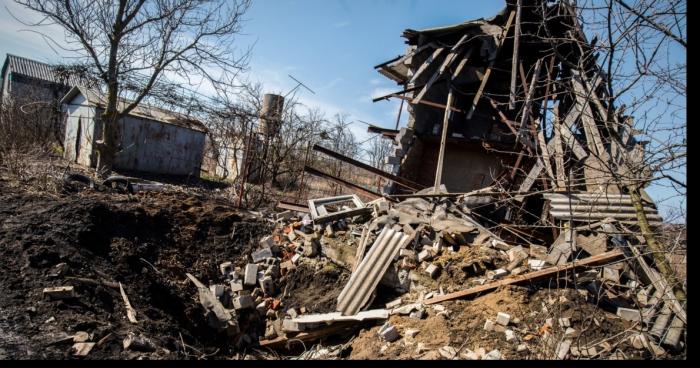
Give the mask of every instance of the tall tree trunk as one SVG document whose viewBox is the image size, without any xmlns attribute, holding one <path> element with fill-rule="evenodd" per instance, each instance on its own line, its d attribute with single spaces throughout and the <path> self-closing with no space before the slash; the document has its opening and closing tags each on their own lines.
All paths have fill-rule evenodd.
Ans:
<svg viewBox="0 0 700 368">
<path fill-rule="evenodd" d="M 683 289 L 681 284 L 670 266 L 666 257 L 666 250 L 658 243 L 645 214 L 641 197 L 640 189 L 637 185 L 630 186 L 630 194 L 635 210 L 641 231 L 644 238 L 652 253 L 653 258 L 657 267 L 668 283 L 673 288 L 674 294 L 680 303 L 686 302 L 686 294 Z"/>
</svg>

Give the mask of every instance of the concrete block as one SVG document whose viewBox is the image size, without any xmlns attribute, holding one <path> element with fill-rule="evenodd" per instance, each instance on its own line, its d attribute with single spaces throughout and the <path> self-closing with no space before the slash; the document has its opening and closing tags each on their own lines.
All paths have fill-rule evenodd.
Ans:
<svg viewBox="0 0 700 368">
<path fill-rule="evenodd" d="M 270 235 L 263 237 L 259 242 L 259 246 L 261 249 L 266 248 L 273 248 L 276 244 L 274 241 L 273 237 Z"/>
<path fill-rule="evenodd" d="M 566 317 L 564 318 L 559 318 L 558 321 L 559 326 L 563 328 L 567 328 L 571 326 L 570 318 Z"/>
<path fill-rule="evenodd" d="M 555 352 L 557 359 L 561 360 L 565 359 L 569 352 L 572 342 L 573 341 L 568 339 L 559 343 L 555 349 Z"/>
<path fill-rule="evenodd" d="M 391 309 L 400 305 L 401 305 L 402 302 L 401 297 L 390 302 L 385 304 L 386 309 Z"/>
<path fill-rule="evenodd" d="M 224 293 L 224 285 L 216 284 L 214 285 L 210 285 L 210 290 L 215 297 L 220 298 Z"/>
<path fill-rule="evenodd" d="M 429 250 L 425 249 L 418 254 L 418 262 L 429 261 L 431 258 L 432 260 L 432 254 Z"/>
<path fill-rule="evenodd" d="M 502 268 L 500 268 L 494 271 L 494 279 L 499 279 L 507 275 L 508 275 L 508 271 Z"/>
<path fill-rule="evenodd" d="M 254 263 L 257 263 L 262 261 L 267 258 L 273 257 L 272 250 L 269 248 L 262 248 L 252 253 L 251 256 Z"/>
<path fill-rule="evenodd" d="M 415 251 L 407 249 L 401 249 L 399 253 L 399 256 L 402 257 L 406 257 L 411 259 L 415 259 L 416 258 L 416 254 Z"/>
<path fill-rule="evenodd" d="M 640 311 L 635 309 L 625 308 L 619 307 L 617 310 L 616 315 L 627 321 L 633 321 L 631 322 L 641 321 L 642 317 Z"/>
<path fill-rule="evenodd" d="M 496 319 L 496 323 L 503 326 L 507 326 L 510 321 L 511 317 L 509 314 L 501 312 L 498 312 Z"/>
<path fill-rule="evenodd" d="M 237 292 L 243 290 L 243 281 L 241 280 L 232 280 L 230 283 L 231 290 L 234 292 Z"/>
<path fill-rule="evenodd" d="M 453 347 L 449 346 L 442 346 L 438 351 L 440 355 L 446 359 L 451 359 L 449 360 L 455 359 L 457 355 L 457 351 L 458 350 Z"/>
<path fill-rule="evenodd" d="M 492 321 L 488 319 L 485 322 L 484 326 L 484 330 L 489 331 L 493 331 L 495 326 L 495 323 Z"/>
<path fill-rule="evenodd" d="M 577 330 L 574 329 L 570 327 L 567 327 L 564 333 L 564 337 L 567 338 L 572 338 L 577 337 L 578 333 Z"/>
<path fill-rule="evenodd" d="M 510 342 L 511 341 L 512 341 L 517 338 L 516 337 L 514 331 L 509 329 L 504 330 L 506 341 Z"/>
<path fill-rule="evenodd" d="M 603 267 L 602 274 L 602 279 L 605 280 L 618 284 L 620 283 L 620 279 L 619 270 L 608 267 Z"/>
<path fill-rule="evenodd" d="M 471 350 L 467 349 L 466 351 L 460 354 L 461 357 L 466 360 L 478 360 L 482 357 L 479 354 Z"/>
<path fill-rule="evenodd" d="M 298 323 L 294 322 L 290 319 L 284 319 L 282 323 L 282 330 L 286 332 L 297 332 L 301 331 L 300 327 Z"/>
<path fill-rule="evenodd" d="M 437 276 L 440 269 L 439 265 L 431 264 L 426 268 L 425 272 L 432 278 L 434 278 Z"/>
<path fill-rule="evenodd" d="M 251 308 L 254 306 L 254 302 L 252 297 L 249 295 L 239 295 L 241 296 L 234 297 L 232 301 L 234 308 L 234 309 L 239 310 Z"/>
<path fill-rule="evenodd" d="M 528 348 L 526 344 L 520 344 L 516 347 L 516 351 L 519 352 L 523 352 L 528 350 Z"/>
<path fill-rule="evenodd" d="M 390 324 L 387 321 L 385 324 L 381 326 L 378 332 L 379 335 L 385 340 L 389 342 L 391 342 L 395 341 L 400 337 L 398 332 L 395 327 Z"/>
<path fill-rule="evenodd" d="M 405 335 L 409 337 L 413 338 L 421 331 L 418 329 L 408 329 L 405 331 Z"/>
<path fill-rule="evenodd" d="M 252 286 L 256 284 L 257 280 L 258 269 L 258 265 L 256 264 L 248 264 L 245 269 L 244 276 L 244 284 L 250 286 Z"/>
<path fill-rule="evenodd" d="M 544 261 L 547 257 L 548 249 L 544 246 L 536 245 L 533 244 L 529 246 L 529 256 L 536 259 L 536 260 L 540 260 Z"/>
<path fill-rule="evenodd" d="M 219 267 L 221 274 L 225 276 L 231 274 L 233 271 L 233 266 L 232 262 L 224 262 L 219 265 Z"/>
<path fill-rule="evenodd" d="M 272 295 L 274 292 L 274 282 L 271 276 L 265 276 L 259 280 L 259 283 L 262 290 L 265 295 Z"/>
<path fill-rule="evenodd" d="M 425 318 L 426 314 L 426 312 L 424 309 L 420 309 L 412 312 L 409 315 L 410 318 L 418 319 L 422 319 Z"/>
<path fill-rule="evenodd" d="M 43 290 L 43 296 L 52 299 L 64 299 L 71 298 L 75 297 L 74 286 L 61 286 L 57 287 L 45 288 Z"/>
<path fill-rule="evenodd" d="M 483 356 L 483 360 L 498 360 L 502 359 L 502 355 L 499 350 L 495 349 L 491 351 Z"/>
</svg>

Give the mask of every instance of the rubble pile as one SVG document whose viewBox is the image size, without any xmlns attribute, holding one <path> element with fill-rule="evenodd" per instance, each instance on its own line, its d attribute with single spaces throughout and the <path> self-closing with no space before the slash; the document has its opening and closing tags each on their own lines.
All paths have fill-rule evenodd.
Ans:
<svg viewBox="0 0 700 368">
<path fill-rule="evenodd" d="M 576 234 L 578 247 L 574 254 L 562 255 L 556 241 L 549 247 L 538 245 L 514 245 L 496 235 L 468 214 L 471 193 L 457 197 L 436 199 L 414 198 L 395 203 L 383 198 L 363 204 L 364 213 L 342 217 L 336 214 L 352 210 L 349 206 L 321 206 L 323 215 L 310 209 L 319 207 L 311 200 L 308 213 L 287 210 L 274 216 L 275 230 L 260 240 L 245 264 L 221 263 L 220 281 L 207 287 L 198 286 L 200 302 L 210 317 L 212 327 L 239 337 L 236 344 L 269 347 L 291 354 L 301 348 L 299 341 L 309 346 L 325 340 L 314 354 L 304 353 L 305 358 L 370 357 L 437 359 L 503 359 L 508 358 L 575 359 L 621 357 L 663 357 L 683 351 L 679 333 L 661 310 L 665 310 L 662 292 L 640 279 L 620 251 L 630 236 L 611 237 L 593 230 L 582 230 Z M 300 268 L 342 269 L 331 309 L 308 308 L 292 297 L 288 282 Z M 484 301 L 492 290 L 498 296 L 505 291 L 519 296 L 489 304 Z M 425 331 L 438 329 L 442 335 L 442 346 L 436 346 Z M 359 329 L 359 340 L 343 347 Z M 344 200 L 339 197 L 321 199 L 325 203 Z M 470 295 L 478 296 L 473 301 L 455 300 Z M 570 256 L 581 261 L 581 267 L 568 261 Z M 489 339 L 493 342 L 488 351 L 482 350 Z M 498 194 L 482 190 L 475 195 Z M 240 327 L 258 325 L 260 330 Z M 602 226 L 613 226 L 614 221 L 607 221 Z M 463 346 L 449 345 L 460 340 Z M 470 341 L 481 345 L 465 345 Z"/>
</svg>

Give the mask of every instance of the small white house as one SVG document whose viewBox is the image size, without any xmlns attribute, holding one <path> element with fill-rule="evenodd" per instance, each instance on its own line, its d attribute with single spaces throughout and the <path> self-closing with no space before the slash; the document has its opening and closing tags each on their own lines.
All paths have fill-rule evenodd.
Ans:
<svg viewBox="0 0 700 368">
<path fill-rule="evenodd" d="M 202 123 L 185 117 L 176 113 L 153 107 L 142 105 L 136 108 L 126 117 L 118 121 L 121 140 L 114 164 L 115 169 L 159 174 L 199 176 L 203 158 L 206 129 Z M 106 98 L 98 92 L 81 87 L 73 87 L 61 100 L 63 111 L 67 114 L 64 145 L 64 158 L 88 167 L 96 167 L 98 156 L 94 142 L 102 138 L 102 125 L 99 118 L 106 105 Z M 120 105 L 126 105 L 125 101 L 120 101 Z"/>
</svg>

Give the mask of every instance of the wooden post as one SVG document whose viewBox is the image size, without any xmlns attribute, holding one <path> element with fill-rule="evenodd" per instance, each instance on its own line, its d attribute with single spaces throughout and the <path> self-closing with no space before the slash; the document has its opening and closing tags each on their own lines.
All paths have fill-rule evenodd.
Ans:
<svg viewBox="0 0 700 368">
<path fill-rule="evenodd" d="M 516 80 L 517 78 L 517 66 L 519 62 L 519 43 L 521 28 L 521 0 L 517 0 L 517 8 L 515 24 L 514 37 L 514 46 L 512 62 L 510 92 L 509 109 L 512 110 L 515 108 Z"/>
<path fill-rule="evenodd" d="M 435 176 L 434 193 L 439 193 L 439 187 L 441 183 L 442 179 L 443 164 L 445 147 L 446 143 L 448 126 L 449 125 L 450 109 L 449 109 L 452 104 L 453 98 L 453 91 L 450 86 L 447 99 L 447 103 L 443 119 L 443 124 L 442 129 L 440 149 L 438 159 L 437 167 Z"/>
</svg>

